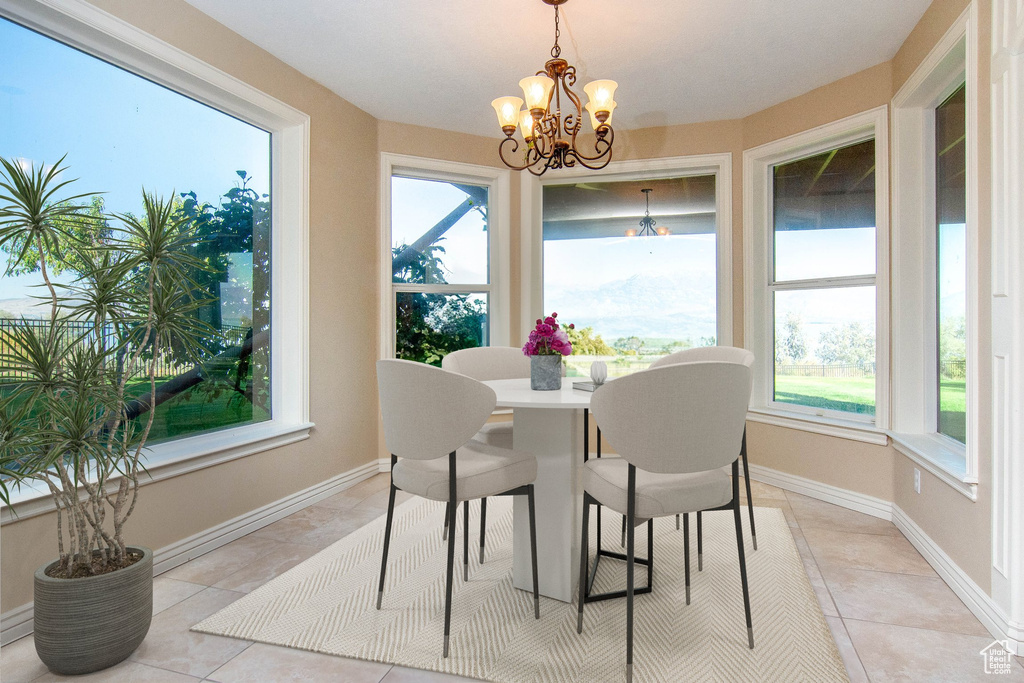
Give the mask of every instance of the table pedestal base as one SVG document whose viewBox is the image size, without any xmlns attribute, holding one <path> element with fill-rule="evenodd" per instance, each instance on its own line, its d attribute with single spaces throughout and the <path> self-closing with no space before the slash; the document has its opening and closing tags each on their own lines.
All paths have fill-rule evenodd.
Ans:
<svg viewBox="0 0 1024 683">
<path fill-rule="evenodd" d="M 536 455 L 538 467 L 535 491 L 539 585 L 539 594 L 566 602 L 573 600 L 578 579 L 582 500 L 580 439 L 579 428 L 582 421 L 577 410 L 514 408 L 513 448 Z M 525 497 L 516 496 L 514 500 L 513 583 L 516 588 L 532 592 L 528 503 Z"/>
</svg>

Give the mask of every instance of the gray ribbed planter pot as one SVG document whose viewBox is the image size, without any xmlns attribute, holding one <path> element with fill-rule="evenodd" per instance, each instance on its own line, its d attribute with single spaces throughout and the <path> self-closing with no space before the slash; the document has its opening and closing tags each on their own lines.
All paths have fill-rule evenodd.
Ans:
<svg viewBox="0 0 1024 683">
<path fill-rule="evenodd" d="M 153 598 L 153 553 L 149 548 L 128 547 L 129 552 L 143 552 L 143 558 L 128 568 L 97 576 L 73 579 L 50 578 L 45 572 L 57 562 L 36 570 L 34 580 L 34 638 L 37 654 L 45 665 L 54 672 L 67 675 L 83 674 L 107 668 L 125 660 L 144 640 L 151 623 Z"/>
<path fill-rule="evenodd" d="M 559 390 L 561 386 L 561 355 L 535 355 L 530 357 L 531 361 L 531 390 Z"/>
</svg>

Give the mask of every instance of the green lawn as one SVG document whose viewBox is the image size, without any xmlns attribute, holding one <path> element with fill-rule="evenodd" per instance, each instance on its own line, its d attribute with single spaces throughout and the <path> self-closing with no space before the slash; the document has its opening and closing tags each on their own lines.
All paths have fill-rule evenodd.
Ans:
<svg viewBox="0 0 1024 683">
<path fill-rule="evenodd" d="M 942 380 L 940 386 L 940 407 L 938 431 L 963 443 L 966 443 L 966 393 L 965 380 Z"/>
<path fill-rule="evenodd" d="M 842 378 L 826 377 L 775 376 L 775 401 L 825 409 L 873 415 L 875 411 L 875 377 Z"/>
<path fill-rule="evenodd" d="M 850 378 L 775 376 L 775 401 L 832 410 L 874 415 L 875 383 L 874 377 Z M 964 380 L 942 380 L 940 398 L 939 432 L 964 443 L 966 435 L 966 389 Z"/>
<path fill-rule="evenodd" d="M 238 393 L 227 389 L 214 393 L 202 391 L 200 385 L 189 389 L 157 406 L 148 443 L 156 443 L 175 437 L 236 425 L 269 420 L 269 414 Z M 133 382 L 126 389 L 126 393 L 144 393 L 148 388 L 145 382 Z M 138 419 L 143 425 L 148 416 L 144 415 Z"/>
</svg>

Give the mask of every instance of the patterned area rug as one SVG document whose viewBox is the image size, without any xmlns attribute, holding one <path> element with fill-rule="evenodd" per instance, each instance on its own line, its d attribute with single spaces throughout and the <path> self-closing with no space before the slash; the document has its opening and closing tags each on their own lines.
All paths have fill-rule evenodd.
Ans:
<svg viewBox="0 0 1024 683">
<path fill-rule="evenodd" d="M 501 682 L 599 683 L 624 680 L 625 599 L 586 604 L 583 635 L 576 634 L 576 606 L 541 597 L 541 621 L 533 619 L 532 595 L 511 587 L 512 510 L 510 497 L 489 499 L 486 563 L 480 566 L 476 553 L 479 505 L 471 504 L 470 580 L 462 581 L 462 515 L 459 511 L 450 658 L 442 658 L 446 547 L 442 537 L 444 505 L 415 498 L 397 507 L 382 611 L 374 609 L 385 518 L 379 518 L 195 626 L 194 631 Z M 756 649 L 748 650 L 732 517 L 728 511 L 704 514 L 704 570 L 696 571 L 695 533 L 691 533 L 692 604 L 685 605 L 682 534 L 670 518 L 655 520 L 655 592 L 635 598 L 634 681 L 848 681 L 847 676 L 781 510 L 755 507 L 759 550 L 751 550 L 745 509 L 743 515 Z M 613 590 L 625 586 L 625 564 L 608 558 L 602 561 L 594 590 Z M 604 546 L 618 549 L 618 515 L 606 515 Z M 646 552 L 646 527 L 637 528 L 637 548 Z M 638 585 L 645 581 L 646 571 L 637 566 Z"/>
</svg>

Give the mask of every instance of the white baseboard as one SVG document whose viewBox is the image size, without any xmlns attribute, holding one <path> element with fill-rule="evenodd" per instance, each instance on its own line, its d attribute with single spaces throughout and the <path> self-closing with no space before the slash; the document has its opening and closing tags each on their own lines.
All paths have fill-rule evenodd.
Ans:
<svg viewBox="0 0 1024 683">
<path fill-rule="evenodd" d="M 892 503 L 882 499 L 833 486 L 809 479 L 762 466 L 750 464 L 750 477 L 755 480 L 810 497 L 892 522 Z"/>
<path fill-rule="evenodd" d="M 380 458 L 378 461 L 379 473 L 390 473 L 391 469 L 391 462 L 390 458 Z"/>
<path fill-rule="evenodd" d="M 751 464 L 750 477 L 755 480 L 892 522 L 915 547 L 938 574 L 981 622 L 995 639 L 1008 640 L 1018 655 L 1024 653 L 1024 625 L 1011 623 L 1001 609 L 987 593 L 982 589 L 899 507 L 891 502 L 765 467 Z"/>
<path fill-rule="evenodd" d="M 0 615 L 0 623 L 2 623 L 2 630 L 0 630 L 0 645 L 6 645 L 33 632 L 33 603 L 30 602 Z"/>
<path fill-rule="evenodd" d="M 381 471 L 382 461 L 374 460 L 315 485 L 165 547 L 154 551 L 154 576 L 158 575 L 229 543 L 249 533 L 279 520 L 293 513 L 349 488 Z M 33 607 L 31 602 L 0 615 L 0 645 L 5 645 L 31 633 L 33 628 Z"/>
<path fill-rule="evenodd" d="M 1019 625 L 1010 623 L 1006 615 L 987 593 L 982 589 L 925 533 L 922 528 L 898 506 L 893 504 L 893 522 L 939 575 L 989 631 L 997 639 L 1009 641 L 1016 654 L 1024 654 L 1024 629 Z"/>
</svg>

